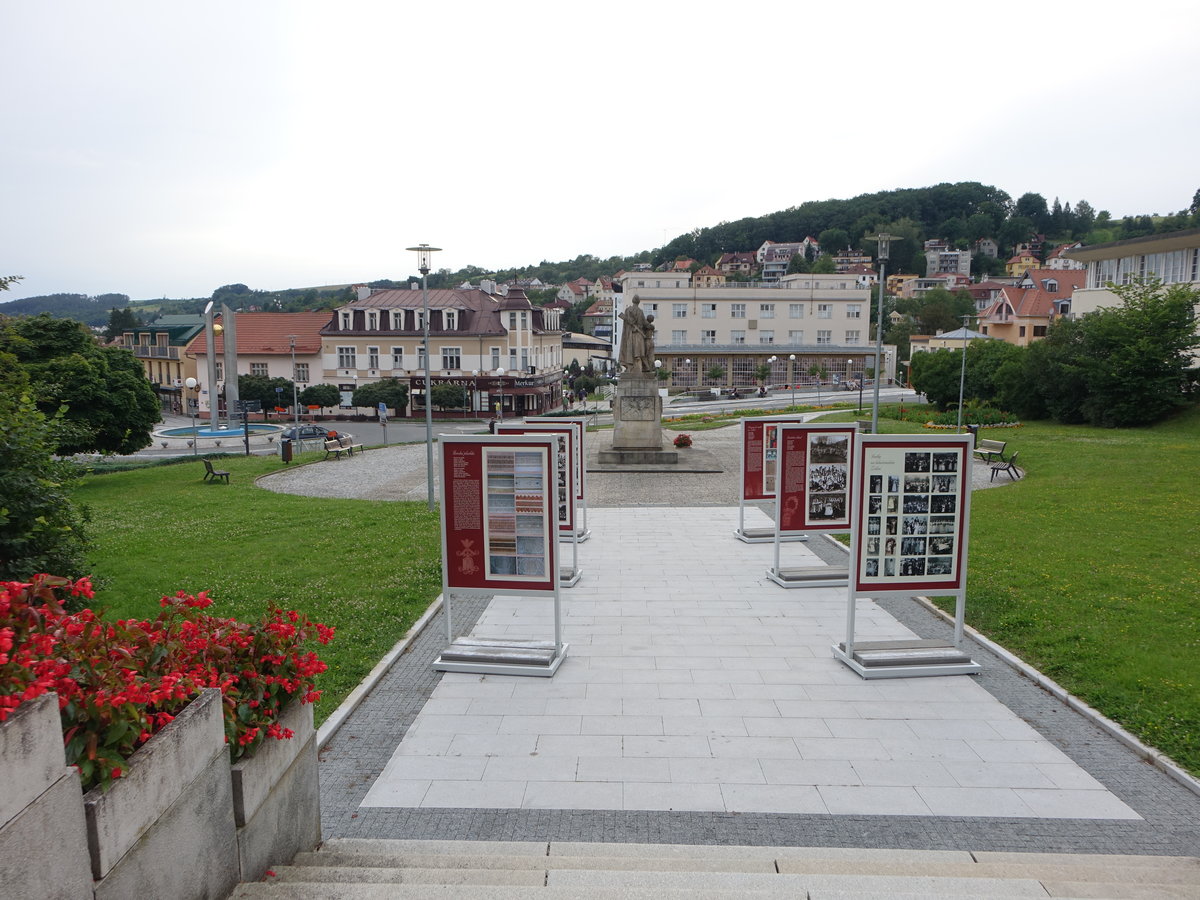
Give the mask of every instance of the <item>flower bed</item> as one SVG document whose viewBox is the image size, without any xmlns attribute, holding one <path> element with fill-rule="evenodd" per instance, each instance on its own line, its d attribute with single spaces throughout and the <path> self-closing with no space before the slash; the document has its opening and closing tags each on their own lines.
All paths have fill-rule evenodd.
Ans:
<svg viewBox="0 0 1200 900">
<path fill-rule="evenodd" d="M 205 688 L 221 688 L 226 742 L 233 762 L 254 752 L 266 738 L 287 739 L 292 733 L 278 723 L 279 715 L 293 697 L 309 704 L 320 697 L 312 679 L 327 667 L 306 645 L 313 638 L 323 645 L 333 638 L 333 630 L 296 612 L 272 611 L 256 624 L 216 617 L 203 611 L 213 603 L 206 593 L 162 598 L 163 611 L 153 620 L 105 622 L 88 609 L 68 615 L 64 604 L 72 597 L 92 597 L 90 582 L 39 574 L 28 583 L 0 582 L 0 721 L 5 720 L 18 705 L 50 691 L 57 692 L 67 760 L 79 770 L 85 790 L 96 786 L 105 789 L 124 773 L 129 757 Z"/>
<path fill-rule="evenodd" d="M 673 445 L 677 448 L 684 448 L 691 447 L 693 443 L 691 436 L 688 434 L 678 434 L 673 441 Z"/>
</svg>

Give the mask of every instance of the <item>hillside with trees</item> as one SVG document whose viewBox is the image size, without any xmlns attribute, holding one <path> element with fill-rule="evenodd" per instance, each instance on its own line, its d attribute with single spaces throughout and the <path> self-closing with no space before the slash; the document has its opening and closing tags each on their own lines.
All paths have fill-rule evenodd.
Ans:
<svg viewBox="0 0 1200 900">
<path fill-rule="evenodd" d="M 1015 199 L 999 188 L 975 182 L 960 182 L 863 194 L 849 199 L 814 200 L 761 216 L 697 228 L 656 249 L 605 258 L 584 253 L 568 261 L 539 263 L 491 271 L 470 264 L 454 272 L 443 268 L 429 274 L 430 288 L 446 288 L 490 278 L 501 281 L 530 277 L 555 286 L 581 277 L 593 280 L 642 263 L 655 267 L 680 259 L 694 259 L 700 264 L 713 264 L 723 252 L 756 250 L 764 241 L 797 242 L 811 235 L 826 252 L 852 248 L 873 254 L 874 243 L 866 239 L 882 230 L 896 236 L 887 268 L 893 273 L 924 274 L 923 241 L 937 237 L 960 249 L 970 249 L 979 238 L 992 237 L 1001 247 L 1001 260 L 975 256 L 974 274 L 1002 271 L 1004 258 L 1016 244 L 1043 234 L 1046 251 L 1069 240 L 1095 244 L 1200 226 L 1200 189 L 1183 209 L 1167 215 L 1131 215 L 1118 219 L 1083 199 L 1073 202 L 1029 192 Z M 237 282 L 217 288 L 210 298 L 145 301 L 131 304 L 126 294 L 92 296 L 65 294 L 26 298 L 0 305 L 0 314 L 35 315 L 44 312 L 99 327 L 108 323 L 111 309 L 129 306 L 146 323 L 163 314 L 199 314 L 210 299 L 238 309 L 285 311 L 331 309 L 354 298 L 348 285 L 261 291 Z M 417 279 L 413 275 L 398 280 L 380 279 L 366 283 L 375 288 L 407 287 Z M 813 267 L 828 263 L 817 259 Z"/>
</svg>

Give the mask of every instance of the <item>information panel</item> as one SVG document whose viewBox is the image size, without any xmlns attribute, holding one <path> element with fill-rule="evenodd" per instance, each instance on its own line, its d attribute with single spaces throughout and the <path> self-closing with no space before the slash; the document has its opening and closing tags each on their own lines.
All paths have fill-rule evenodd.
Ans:
<svg viewBox="0 0 1200 900">
<path fill-rule="evenodd" d="M 446 589 L 515 594 L 556 592 L 558 571 L 555 496 L 557 492 L 559 447 L 556 435 L 528 436 L 472 436 L 442 435 L 440 441 L 442 498 L 441 513 L 444 585 Z"/>
<path fill-rule="evenodd" d="M 858 481 L 853 518 L 857 531 L 852 574 L 855 593 L 868 596 L 890 593 L 948 593 L 965 590 L 967 525 L 969 521 L 971 462 L 971 436 L 873 435 L 859 437 L 854 453 Z"/>
<path fill-rule="evenodd" d="M 742 420 L 742 501 L 774 499 L 778 472 L 778 427 L 783 424 L 801 424 L 803 419 L 796 417 L 775 417 L 771 418 L 747 418 Z"/>
<path fill-rule="evenodd" d="M 813 531 L 825 533 L 844 533 L 850 530 L 850 503 L 854 469 L 853 450 L 856 432 L 855 426 L 780 424 L 775 430 L 778 454 L 777 499 L 779 510 L 779 530 L 781 535 Z"/>
<path fill-rule="evenodd" d="M 574 448 L 578 430 L 573 422 L 551 423 L 542 422 L 534 423 L 519 422 L 498 424 L 495 432 L 500 435 L 545 434 L 555 436 L 557 451 L 556 463 L 557 467 L 556 481 L 552 494 L 559 531 L 574 535 L 575 527 L 576 494 L 575 485 Z"/>
<path fill-rule="evenodd" d="M 573 465 L 572 469 L 575 488 L 575 500 L 584 501 L 585 487 L 584 482 L 586 469 L 584 462 L 586 457 L 585 450 L 586 422 L 585 418 L 557 417 L 526 417 L 525 422 L 532 424 L 572 424 L 575 428 L 575 439 L 573 443 Z"/>
</svg>

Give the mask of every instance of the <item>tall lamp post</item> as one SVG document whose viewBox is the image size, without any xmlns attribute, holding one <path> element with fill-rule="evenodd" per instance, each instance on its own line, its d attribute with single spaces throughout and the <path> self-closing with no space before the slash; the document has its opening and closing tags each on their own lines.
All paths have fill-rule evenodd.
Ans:
<svg viewBox="0 0 1200 900">
<path fill-rule="evenodd" d="M 195 391 L 196 395 L 193 399 L 190 395 L 187 399 L 192 425 L 193 437 L 192 442 L 193 454 L 197 456 L 198 434 L 198 430 L 196 427 L 196 417 L 198 409 L 199 381 L 194 377 L 188 377 L 184 383 L 186 387 L 189 391 Z"/>
<path fill-rule="evenodd" d="M 789 357 L 790 369 L 789 378 L 789 382 L 791 389 L 791 406 L 795 407 L 795 380 L 796 354 L 790 354 Z"/>
<path fill-rule="evenodd" d="M 292 369 L 293 401 L 293 413 L 295 432 L 297 439 L 299 436 L 299 429 L 298 392 L 296 380 L 297 373 L 295 352 L 296 350 L 296 341 L 297 335 L 287 335 L 290 343 Z"/>
<path fill-rule="evenodd" d="M 879 233 L 874 238 L 877 242 L 877 257 L 880 263 L 880 272 L 876 334 L 874 357 L 874 380 L 871 434 L 878 434 L 879 394 L 880 390 L 883 329 L 883 311 L 886 292 L 886 263 L 889 257 L 891 241 L 898 238 L 887 233 Z"/>
<path fill-rule="evenodd" d="M 498 367 L 495 371 L 496 378 L 500 379 L 499 386 L 499 391 L 498 418 L 501 423 L 503 422 L 503 404 L 504 400 L 503 395 L 503 379 L 507 371 L 502 367 Z"/>
<path fill-rule="evenodd" d="M 472 399 L 470 404 L 472 408 L 472 412 L 478 412 L 479 402 L 478 381 L 479 369 L 473 369 L 471 373 L 473 389 L 472 394 Z"/>
<path fill-rule="evenodd" d="M 963 419 L 963 408 L 967 343 L 967 322 L 973 316 L 959 316 L 962 321 L 962 340 L 960 378 L 960 385 L 958 403 L 958 414 L 957 431 L 961 434 Z"/>
<path fill-rule="evenodd" d="M 431 376 L 430 365 L 428 281 L 427 277 L 430 270 L 431 253 L 442 250 L 426 244 L 421 244 L 406 250 L 418 253 L 418 269 L 422 276 L 424 371 L 425 375 L 424 398 L 426 426 L 427 464 L 427 494 L 428 510 L 434 511 L 434 476 L 432 438 Z"/>
</svg>

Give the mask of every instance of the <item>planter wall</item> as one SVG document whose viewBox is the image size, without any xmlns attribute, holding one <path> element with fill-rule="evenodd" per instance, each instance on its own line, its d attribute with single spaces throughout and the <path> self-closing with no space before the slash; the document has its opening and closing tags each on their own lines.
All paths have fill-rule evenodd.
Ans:
<svg viewBox="0 0 1200 900">
<path fill-rule="evenodd" d="M 281 726 L 294 732 L 292 739 L 281 741 L 269 739 L 261 744 L 255 756 L 235 764 L 231 769 L 234 813 L 237 831 L 241 881 L 258 881 L 270 866 L 289 862 L 297 852 L 315 849 L 321 838 L 316 731 L 313 724 L 313 706 L 294 702 L 280 719 Z"/>
<path fill-rule="evenodd" d="M 0 859 L 0 886 L 5 896 L 48 898 L 91 898 L 92 882 L 88 859 L 80 783 L 76 769 L 66 766 L 56 694 L 48 694 L 20 706 L 0 728 Z"/>
<path fill-rule="evenodd" d="M 224 898 L 238 882 L 237 846 L 232 807 L 232 792 L 219 689 L 207 689 L 129 759 L 128 772 L 104 794 L 95 788 L 83 797 L 96 897 Z"/>
</svg>

